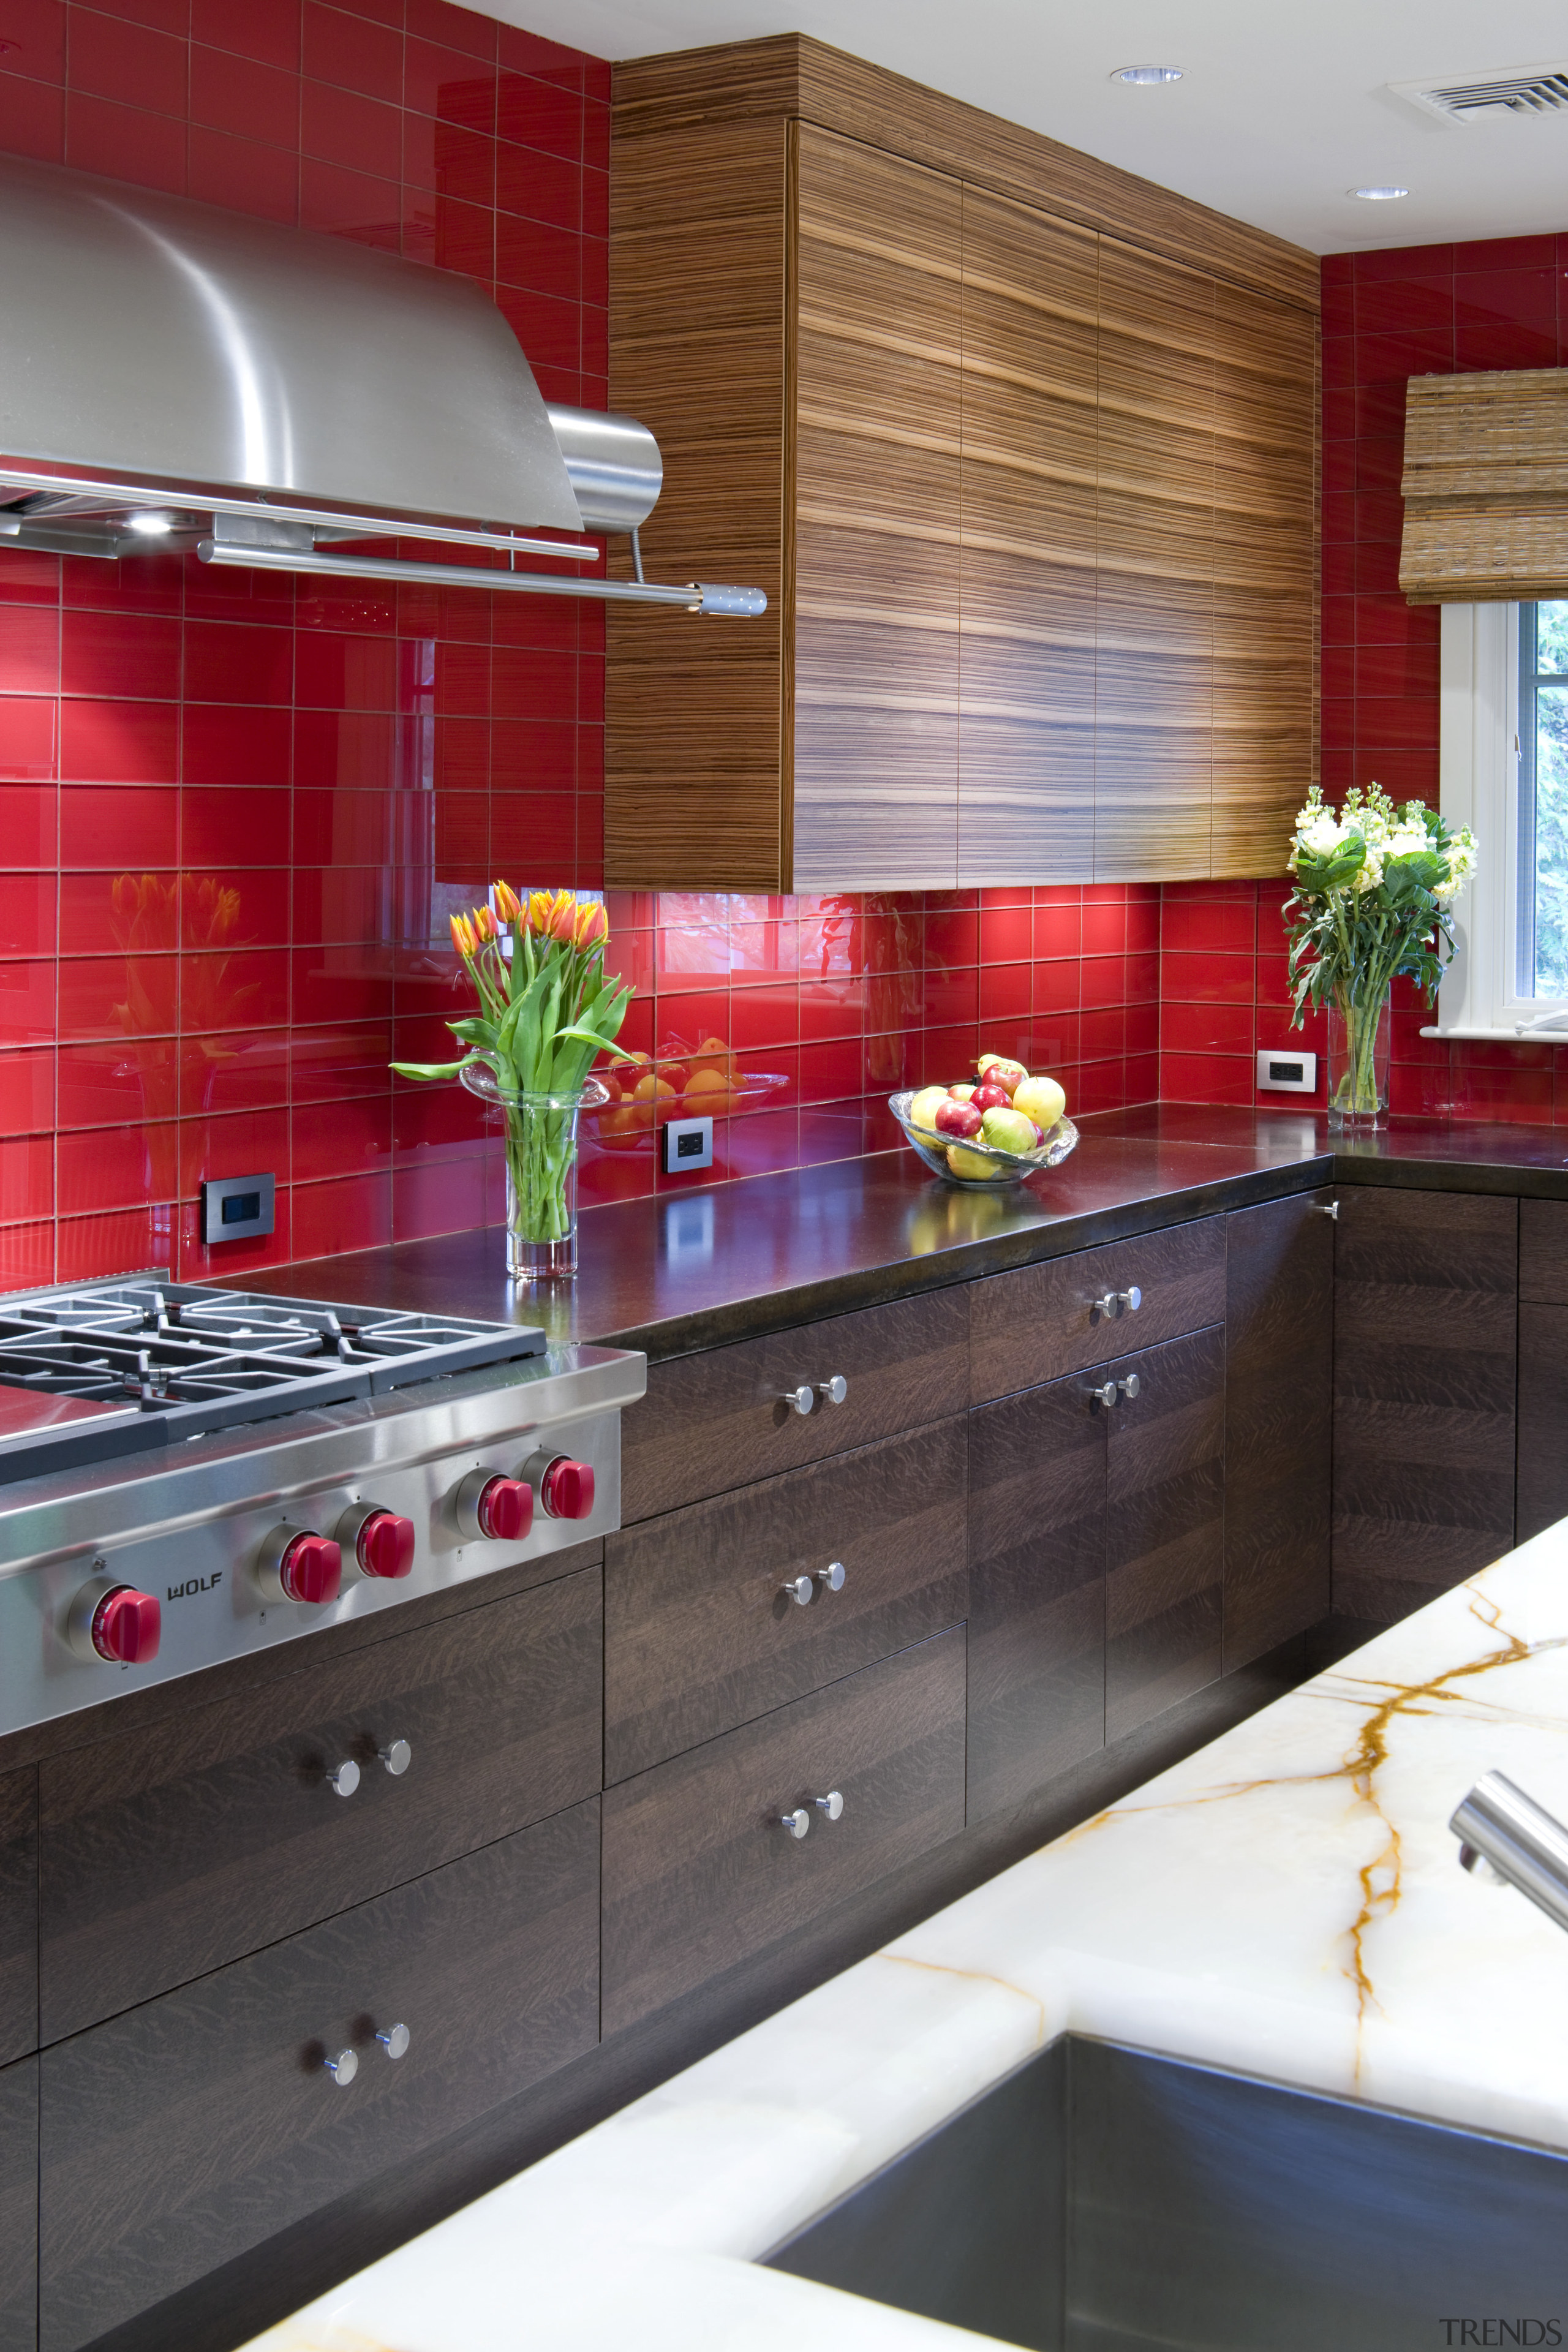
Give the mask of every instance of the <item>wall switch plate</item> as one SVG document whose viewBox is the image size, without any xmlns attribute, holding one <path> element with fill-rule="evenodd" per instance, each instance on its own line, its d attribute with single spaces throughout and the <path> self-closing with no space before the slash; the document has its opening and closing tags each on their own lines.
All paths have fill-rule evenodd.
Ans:
<svg viewBox="0 0 1568 2352">
<path fill-rule="evenodd" d="M 663 1170 L 666 1174 L 679 1174 L 710 1169 L 713 1163 L 713 1120 L 709 1117 L 668 1120 L 663 1128 Z"/>
<path fill-rule="evenodd" d="M 207 1180 L 201 1184 L 202 1237 L 205 1244 L 212 1244 L 268 1235 L 275 1231 L 275 1180 L 271 1171 L 223 1180 Z"/>
<path fill-rule="evenodd" d="M 1315 1054 L 1287 1049 L 1265 1050 L 1257 1052 L 1257 1086 L 1261 1090 L 1313 1093 L 1317 1084 L 1317 1057 Z"/>
</svg>

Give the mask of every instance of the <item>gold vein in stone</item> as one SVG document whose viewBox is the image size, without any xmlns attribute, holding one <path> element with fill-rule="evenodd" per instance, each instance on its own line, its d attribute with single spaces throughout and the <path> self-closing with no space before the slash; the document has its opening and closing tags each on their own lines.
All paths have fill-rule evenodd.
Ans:
<svg viewBox="0 0 1568 2352">
<path fill-rule="evenodd" d="M 1036 2047 L 1043 2047 L 1046 2040 L 1046 2011 L 1044 2001 L 1037 1995 L 993 1974 L 926 1960 L 891 1951 L 883 1951 L 876 1957 L 899 1966 L 994 1987 L 1014 1995 L 1036 2011 L 1037 2019 Z"/>
<path fill-rule="evenodd" d="M 1388 1695 L 1379 1700 L 1359 1698 L 1347 1690 L 1342 1703 L 1371 1709 L 1356 1739 L 1337 1767 L 1321 1772 L 1269 1776 L 1224 1785 L 1193 1797 L 1107 1809 L 1058 1841 L 1063 1846 L 1119 1818 L 1156 1811 L 1194 1809 L 1273 1787 L 1281 1788 L 1345 1780 L 1386 1832 L 1384 1846 L 1357 1874 L 1362 1901 L 1346 1931 L 1352 1958 L 1343 1972 L 1355 1988 L 1357 2003 L 1355 2076 L 1361 2075 L 1363 2031 L 1371 2008 L 1381 2008 L 1366 1963 L 1365 1940 L 1373 1927 L 1397 1908 L 1402 1890 L 1402 1845 L 1398 1832 L 1383 1809 L 1375 1785 L 1377 1773 L 1388 1759 L 1388 1727 L 1398 1716 L 1430 1716 L 1468 1694 L 1451 1691 L 1447 1685 L 1568 1646 L 1568 1635 L 1529 1643 L 1502 1626 L 1500 1605 L 1468 1583 L 1469 1613 L 1489 1632 L 1503 1634 L 1505 1645 L 1415 1685 L 1403 1685 L 1386 1677 L 1336 1676 L 1342 1685 L 1381 1687 Z"/>
</svg>

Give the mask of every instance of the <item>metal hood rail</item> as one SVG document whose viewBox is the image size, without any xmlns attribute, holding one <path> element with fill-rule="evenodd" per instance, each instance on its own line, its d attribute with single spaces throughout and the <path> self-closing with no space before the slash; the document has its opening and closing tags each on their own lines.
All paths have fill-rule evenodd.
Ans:
<svg viewBox="0 0 1568 2352">
<path fill-rule="evenodd" d="M 52 165 L 0 155 L 0 541 L 113 558 L 176 546 L 212 561 L 377 577 L 426 576 L 435 569 L 387 554 L 388 538 L 489 551 L 509 565 L 459 584 L 644 598 L 702 610 L 763 610 L 757 591 L 655 588 L 642 581 L 635 532 L 658 496 L 662 470 L 656 441 L 637 421 L 546 406 L 521 346 L 500 311 L 468 278 L 353 244 Z M 603 551 L 578 534 L 594 528 L 634 534 L 634 582 L 519 573 L 520 553 L 599 565 Z M 351 542 L 382 542 L 362 564 Z"/>
</svg>

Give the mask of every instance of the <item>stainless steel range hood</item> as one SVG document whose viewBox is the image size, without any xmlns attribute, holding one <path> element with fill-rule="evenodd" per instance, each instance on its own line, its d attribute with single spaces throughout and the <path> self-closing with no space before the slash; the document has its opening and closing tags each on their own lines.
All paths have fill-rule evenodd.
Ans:
<svg viewBox="0 0 1568 2352">
<path fill-rule="evenodd" d="M 506 320 L 470 279 L 355 245 L 61 168 L 0 155 L 0 542 L 112 557 L 182 546 L 214 562 L 663 603 L 702 611 L 761 612 L 760 591 L 645 583 L 635 533 L 659 494 L 658 444 L 636 420 L 547 406 Z M 604 561 L 584 530 L 632 533 L 635 580 L 519 572 L 519 555 L 547 555 L 589 568 Z M 507 569 L 410 561 L 383 549 L 390 539 L 491 551 Z"/>
</svg>

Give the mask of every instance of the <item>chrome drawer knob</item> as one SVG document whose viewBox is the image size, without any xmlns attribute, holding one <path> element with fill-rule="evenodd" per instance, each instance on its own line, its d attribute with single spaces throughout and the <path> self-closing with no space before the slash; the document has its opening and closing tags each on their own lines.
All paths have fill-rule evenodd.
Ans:
<svg viewBox="0 0 1568 2352">
<path fill-rule="evenodd" d="M 1088 1392 L 1089 1399 L 1100 1403 L 1108 1410 L 1115 1408 L 1121 1402 L 1134 1400 L 1140 1395 L 1142 1383 L 1140 1376 L 1133 1372 L 1120 1380 L 1110 1379 L 1100 1387 L 1093 1387 Z"/>
<path fill-rule="evenodd" d="M 378 1757 L 385 1770 L 394 1777 L 401 1777 L 408 1769 L 411 1762 L 411 1747 L 406 1739 L 399 1738 L 377 1750 Z"/>
<path fill-rule="evenodd" d="M 1141 1287 L 1132 1286 L 1125 1289 L 1110 1291 L 1092 1302 L 1092 1311 L 1104 1319 L 1117 1319 L 1124 1313 L 1135 1313 L 1141 1309 L 1142 1300 Z"/>
<path fill-rule="evenodd" d="M 828 1404 L 840 1405 L 846 1402 L 847 1393 L 847 1382 L 845 1377 L 836 1375 L 816 1384 L 817 1391 Z"/>
<path fill-rule="evenodd" d="M 793 1811 L 778 1817 L 778 1823 L 795 1840 L 802 1840 L 807 1835 L 810 1826 L 811 1817 L 805 1807 L 798 1807 Z"/>
<path fill-rule="evenodd" d="M 1121 1392 L 1124 1399 L 1129 1401 L 1136 1399 L 1141 1391 L 1141 1377 L 1134 1372 L 1125 1377 L 1121 1383 Z"/>
<path fill-rule="evenodd" d="M 793 1601 L 803 1607 L 809 1605 L 815 1597 L 817 1587 L 813 1576 L 804 1573 L 792 1580 L 785 1580 L 780 1588 Z"/>
<path fill-rule="evenodd" d="M 384 2049 L 388 2058 L 393 2061 L 400 2060 L 406 2053 L 410 2045 L 411 2035 L 405 2023 L 399 2022 L 385 2031 L 378 2031 L 374 2038 Z"/>
<path fill-rule="evenodd" d="M 352 1759 L 347 1759 L 325 1774 L 326 1782 L 342 1798 L 351 1797 L 359 1788 L 361 1776 L 359 1764 Z"/>
<path fill-rule="evenodd" d="M 1322 1214 L 1338 1223 L 1341 1205 L 1337 1200 L 1331 1202 L 1312 1204 L 1316 1212 Z"/>
<path fill-rule="evenodd" d="M 808 1383 L 803 1383 L 794 1389 L 782 1392 L 782 1400 L 796 1413 L 803 1416 L 809 1415 L 813 1410 L 816 1401 L 816 1390 Z"/>
<path fill-rule="evenodd" d="M 345 2087 L 353 2081 L 357 2074 L 359 2062 L 356 2053 L 351 2046 L 322 2057 L 321 2064 L 340 2087 Z"/>
<path fill-rule="evenodd" d="M 817 1797 L 812 1801 L 815 1807 L 823 1812 L 829 1822 L 837 1822 L 841 1819 L 845 1808 L 844 1798 L 840 1791 L 834 1790 L 823 1796 Z"/>
<path fill-rule="evenodd" d="M 843 1590 L 846 1580 L 846 1570 L 842 1561 L 834 1561 L 816 1573 L 816 1582 L 823 1591 L 836 1593 Z"/>
</svg>

